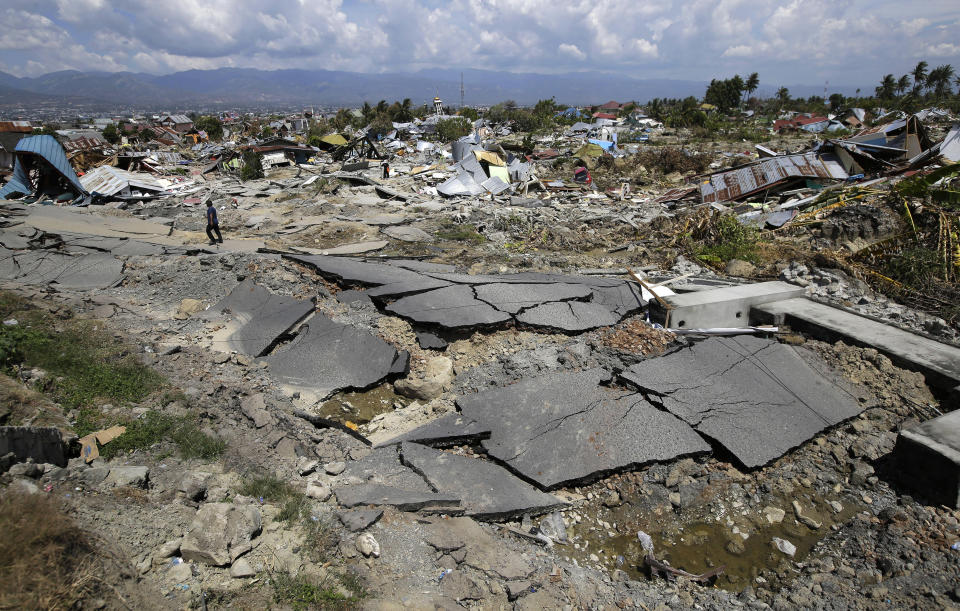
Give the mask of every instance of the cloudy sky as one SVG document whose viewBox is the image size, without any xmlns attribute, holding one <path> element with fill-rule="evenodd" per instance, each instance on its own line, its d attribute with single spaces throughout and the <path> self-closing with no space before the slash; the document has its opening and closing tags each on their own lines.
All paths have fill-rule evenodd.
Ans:
<svg viewBox="0 0 960 611">
<path fill-rule="evenodd" d="M 372 72 L 417 70 L 430 67 L 469 68 L 547 73 L 599 70 L 644 78 L 706 79 L 758 71 L 764 83 L 875 83 L 885 73 L 904 74 L 922 58 L 932 65 L 951 63 L 960 71 L 960 0 L 841 0 L 588 0 L 352 0 L 4 0 L 0 5 L 0 70 L 25 77 L 63 69 L 149 72 L 159 74 L 194 68 L 238 67 L 277 68 L 317 68 Z"/>
</svg>

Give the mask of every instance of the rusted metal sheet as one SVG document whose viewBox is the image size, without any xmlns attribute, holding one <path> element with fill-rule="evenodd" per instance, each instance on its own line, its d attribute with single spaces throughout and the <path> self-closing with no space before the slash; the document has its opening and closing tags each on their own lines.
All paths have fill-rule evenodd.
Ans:
<svg viewBox="0 0 960 611">
<path fill-rule="evenodd" d="M 815 152 L 801 154 L 780 156 L 764 159 L 755 163 L 705 177 L 700 186 L 701 196 L 703 203 L 723 202 L 737 200 L 796 178 L 846 179 L 847 174 L 840 165 L 825 158 L 821 159 Z"/>
</svg>

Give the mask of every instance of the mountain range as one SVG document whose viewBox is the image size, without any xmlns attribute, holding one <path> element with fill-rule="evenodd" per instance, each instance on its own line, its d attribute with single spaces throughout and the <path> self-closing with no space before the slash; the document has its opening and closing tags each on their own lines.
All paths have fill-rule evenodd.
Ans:
<svg viewBox="0 0 960 611">
<path fill-rule="evenodd" d="M 449 106 L 459 106 L 462 74 L 464 89 L 464 102 L 469 105 L 488 105 L 512 99 L 521 105 L 552 97 L 571 105 L 598 104 L 611 100 L 647 102 L 651 98 L 674 98 L 703 95 L 707 83 L 702 81 L 671 79 L 642 79 L 598 72 L 554 74 L 517 73 L 481 70 L 427 69 L 418 71 L 374 74 L 338 71 L 291 69 L 270 71 L 248 68 L 220 68 L 212 70 L 190 70 L 165 75 L 125 72 L 95 72 L 61 71 L 34 77 L 20 77 L 0 72 L 0 103 L 7 105 L 94 103 L 115 107 L 160 108 L 234 107 L 302 105 L 351 106 L 410 98 L 415 104 L 428 103 L 437 95 Z M 824 94 L 821 86 L 787 86 L 794 97 Z M 771 96 L 777 87 L 762 85 L 756 95 Z M 848 86 L 829 90 L 852 96 L 856 87 Z"/>
</svg>

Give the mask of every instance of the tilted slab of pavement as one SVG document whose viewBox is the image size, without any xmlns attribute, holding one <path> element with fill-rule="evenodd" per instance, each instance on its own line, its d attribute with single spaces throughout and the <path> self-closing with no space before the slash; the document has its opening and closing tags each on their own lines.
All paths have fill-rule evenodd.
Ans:
<svg viewBox="0 0 960 611">
<path fill-rule="evenodd" d="M 522 380 L 514 384 L 458 398 L 456 402 L 465 419 L 477 423 L 468 425 L 467 430 L 490 429 L 489 438 L 480 442 L 489 454 L 544 489 L 550 489 L 575 482 L 585 481 L 655 461 L 665 461 L 684 455 L 707 452 L 711 448 L 690 426 L 675 416 L 650 404 L 638 393 L 601 386 L 613 376 L 602 368 L 578 372 L 559 372 Z M 408 437 L 415 438 L 419 435 L 414 430 Z"/>
<path fill-rule="evenodd" d="M 315 307 L 312 302 L 274 294 L 255 284 L 252 279 L 246 279 L 238 285 L 222 300 L 205 312 L 198 314 L 202 318 L 209 319 L 225 313 L 232 315 L 232 319 L 228 324 L 222 340 L 225 344 L 214 347 L 232 350 L 255 357 L 264 355 L 281 335 L 285 334 L 313 311 Z"/>
<path fill-rule="evenodd" d="M 546 513 L 566 505 L 562 500 L 538 490 L 514 476 L 508 471 L 495 463 L 478 458 L 461 456 L 406 441 L 399 447 L 402 461 L 424 477 L 431 487 L 445 494 L 451 494 L 459 497 L 465 514 L 480 519 L 507 519 L 526 514 L 537 514 Z"/>
<path fill-rule="evenodd" d="M 505 325 L 513 322 L 567 332 L 580 332 L 617 323 L 625 316 L 643 308 L 646 303 L 638 286 L 621 279 L 587 277 L 529 272 L 498 275 L 494 274 L 476 275 L 453 272 L 451 266 L 412 260 L 393 260 L 381 264 L 330 256 L 287 254 L 287 258 L 315 269 L 320 275 L 338 282 L 346 287 L 365 286 L 367 295 L 386 311 L 424 326 L 451 329 Z"/>
<path fill-rule="evenodd" d="M 759 467 L 775 459 L 824 430 L 858 414 L 863 409 L 852 387 L 844 383 L 811 351 L 752 336 L 710 338 L 661 357 L 647 359 L 630 367 L 621 374 L 621 378 L 634 385 L 655 402 L 722 446 L 748 468 Z"/>
<path fill-rule="evenodd" d="M 321 400 L 340 390 L 368 388 L 391 376 L 405 374 L 409 368 L 409 352 L 398 351 L 395 347 L 364 329 L 336 322 L 318 312 L 302 326 L 297 335 L 291 342 L 264 359 L 270 364 L 270 371 L 288 390 Z"/>
</svg>

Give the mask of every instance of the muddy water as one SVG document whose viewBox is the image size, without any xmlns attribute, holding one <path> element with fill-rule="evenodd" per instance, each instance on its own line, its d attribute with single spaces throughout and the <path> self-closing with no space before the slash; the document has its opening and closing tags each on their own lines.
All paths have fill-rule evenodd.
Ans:
<svg viewBox="0 0 960 611">
<path fill-rule="evenodd" d="M 363 391 L 340 393 L 324 403 L 321 407 L 319 415 L 340 422 L 352 422 L 359 425 L 367 423 L 379 414 L 392 411 L 395 403 L 407 404 L 410 400 L 394 393 L 392 384 L 388 383 Z"/>
<path fill-rule="evenodd" d="M 636 536 L 637 529 L 650 534 L 655 546 L 654 555 L 659 560 L 694 574 L 701 574 L 722 565 L 724 570 L 714 583 L 718 587 L 736 592 L 756 584 L 756 578 L 764 571 L 776 571 L 781 581 L 788 580 L 794 573 L 789 563 L 803 560 L 819 540 L 831 532 L 831 525 L 844 523 L 863 507 L 845 502 L 840 513 L 833 513 L 825 504 L 825 499 L 819 499 L 816 512 L 806 502 L 804 514 L 823 522 L 818 530 L 798 523 L 788 500 L 769 503 L 786 511 L 783 521 L 777 524 L 768 524 L 757 509 L 746 519 L 731 520 L 729 516 L 699 516 L 686 522 L 674 514 L 663 515 L 662 519 L 650 520 L 634 515 L 638 509 L 625 505 L 604 515 L 601 526 L 580 511 L 583 520 L 572 528 L 572 540 L 580 549 L 571 545 L 556 548 L 559 554 L 569 556 L 583 566 L 598 566 L 609 571 L 620 568 L 634 579 L 647 579 L 648 571 L 643 560 L 645 554 Z M 792 558 L 777 550 L 773 543 L 774 537 L 790 541 L 796 548 L 796 555 Z"/>
</svg>

